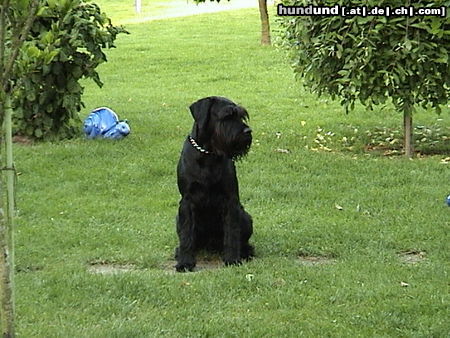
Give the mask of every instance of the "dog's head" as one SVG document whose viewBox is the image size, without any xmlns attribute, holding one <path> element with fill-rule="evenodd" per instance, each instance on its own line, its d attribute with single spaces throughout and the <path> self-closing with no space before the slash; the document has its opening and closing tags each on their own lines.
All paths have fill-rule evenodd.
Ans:
<svg viewBox="0 0 450 338">
<path fill-rule="evenodd" d="M 245 123 L 249 118 L 247 111 L 242 107 L 227 99 L 222 97 L 213 96 L 198 100 L 190 106 L 190 110 L 195 121 L 192 136 L 203 146 L 212 152 L 220 156 L 225 156 L 233 159 L 237 159 L 247 154 L 252 142 L 251 128 Z"/>
</svg>

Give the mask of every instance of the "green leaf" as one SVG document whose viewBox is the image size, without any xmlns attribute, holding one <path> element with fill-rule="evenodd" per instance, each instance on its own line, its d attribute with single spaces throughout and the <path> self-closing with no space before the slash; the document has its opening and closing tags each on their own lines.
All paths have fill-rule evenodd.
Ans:
<svg viewBox="0 0 450 338">
<path fill-rule="evenodd" d="M 54 40 L 54 36 L 52 32 L 53 31 L 48 31 L 44 33 L 41 38 L 41 42 L 46 45 L 47 45 L 51 44 Z"/>
<path fill-rule="evenodd" d="M 443 63 L 447 64 L 448 62 L 448 51 L 444 50 L 446 49 L 442 47 L 440 49 L 440 56 L 434 60 L 438 63 Z"/>
<path fill-rule="evenodd" d="M 50 64 L 57 55 L 58 55 L 59 51 L 60 50 L 54 50 L 45 54 L 44 59 L 45 64 Z"/>
<path fill-rule="evenodd" d="M 26 98 L 29 102 L 32 102 L 36 100 L 36 94 L 32 91 L 31 91 L 27 93 Z"/>
<path fill-rule="evenodd" d="M 34 135 L 35 137 L 39 139 L 40 138 L 43 136 L 43 133 L 41 129 L 37 128 L 36 130 L 35 128 Z"/>
<path fill-rule="evenodd" d="M 69 78 L 69 81 L 67 83 L 67 90 L 71 93 L 77 93 L 81 91 L 81 87 L 78 83 L 74 78 Z"/>
<path fill-rule="evenodd" d="M 36 14 L 39 17 L 46 16 L 46 14 L 48 10 L 49 9 L 45 6 L 43 6 L 39 8 Z"/>
<path fill-rule="evenodd" d="M 56 8 L 58 1 L 59 0 L 47 0 L 48 6 L 53 9 Z"/>
<path fill-rule="evenodd" d="M 16 0 L 15 2 L 16 8 L 20 11 L 24 11 L 28 8 L 29 2 L 28 0 Z"/>
<path fill-rule="evenodd" d="M 433 18 L 431 21 L 431 33 L 437 35 L 435 34 L 439 34 L 441 32 L 441 28 L 442 20 L 439 20 L 439 18 Z"/>
<path fill-rule="evenodd" d="M 405 40 L 404 45 L 407 51 L 410 51 L 412 47 L 411 41 L 407 38 L 405 38 Z"/>
<path fill-rule="evenodd" d="M 82 67 L 78 66 L 76 66 L 72 69 L 71 73 L 72 75 L 75 79 L 79 79 L 81 78 L 83 74 L 83 70 Z"/>
<path fill-rule="evenodd" d="M 27 48 L 27 53 L 29 57 L 34 58 L 36 59 L 40 57 L 41 53 L 41 51 L 34 45 Z"/>
</svg>

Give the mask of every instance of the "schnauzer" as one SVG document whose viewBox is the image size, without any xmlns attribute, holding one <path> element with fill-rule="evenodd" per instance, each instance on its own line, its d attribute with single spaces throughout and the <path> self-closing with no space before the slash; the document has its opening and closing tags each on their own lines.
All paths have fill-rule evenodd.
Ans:
<svg viewBox="0 0 450 338">
<path fill-rule="evenodd" d="M 250 147 L 252 140 L 251 130 L 245 122 L 248 118 L 248 113 L 244 108 L 223 97 L 214 96 L 201 99 L 190 106 L 191 113 L 195 121 L 191 133 L 184 143 L 177 169 L 178 187 L 182 197 L 179 206 L 177 221 L 177 232 L 179 239 L 179 245 L 175 254 L 177 262 L 176 271 L 193 271 L 196 264 L 196 253 L 202 249 L 222 253 L 225 265 L 240 264 L 242 260 L 249 260 L 253 255 L 253 248 L 248 242 L 253 230 L 252 218 L 244 209 L 240 202 L 236 172 L 234 161 L 246 155 Z"/>
</svg>

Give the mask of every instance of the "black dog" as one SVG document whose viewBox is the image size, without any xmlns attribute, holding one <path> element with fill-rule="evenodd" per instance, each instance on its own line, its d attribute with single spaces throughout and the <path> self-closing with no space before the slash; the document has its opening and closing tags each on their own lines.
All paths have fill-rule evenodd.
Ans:
<svg viewBox="0 0 450 338">
<path fill-rule="evenodd" d="M 246 155 L 252 142 L 251 130 L 245 122 L 248 118 L 247 111 L 226 98 L 213 96 L 202 99 L 190 105 L 190 110 L 195 121 L 192 131 L 184 143 L 177 169 L 178 185 L 182 197 L 180 202 L 177 220 L 177 231 L 179 239 L 179 245 L 175 254 L 177 262 L 176 271 L 192 271 L 196 264 L 196 253 L 202 249 L 223 253 L 225 265 L 238 264 L 243 260 L 249 260 L 253 255 L 253 248 L 248 242 L 252 232 L 252 218 L 243 208 L 240 201 L 234 160 Z"/>
</svg>

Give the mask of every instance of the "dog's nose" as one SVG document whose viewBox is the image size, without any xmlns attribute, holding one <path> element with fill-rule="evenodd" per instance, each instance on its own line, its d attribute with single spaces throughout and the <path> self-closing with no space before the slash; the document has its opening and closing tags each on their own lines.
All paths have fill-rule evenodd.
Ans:
<svg viewBox="0 0 450 338">
<path fill-rule="evenodd" d="M 243 130 L 243 133 L 248 134 L 252 132 L 251 128 L 247 127 Z"/>
</svg>

